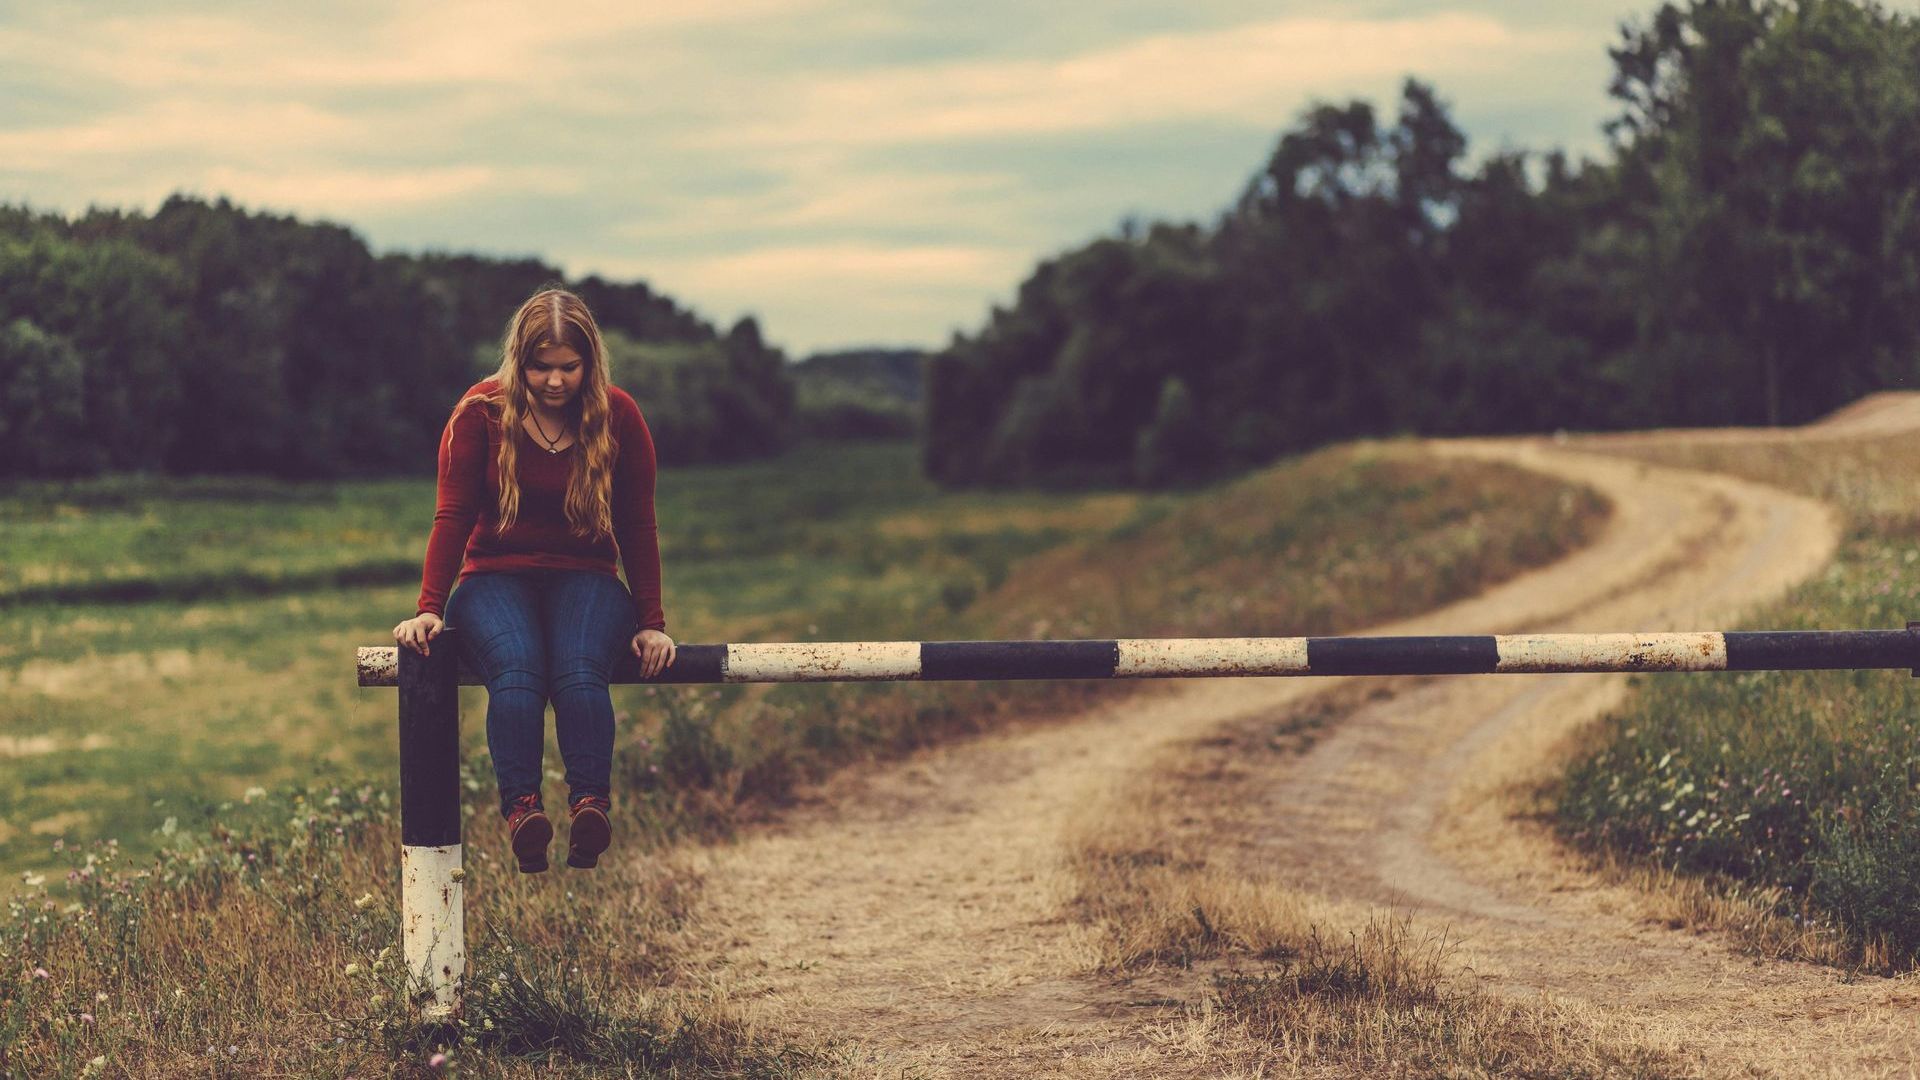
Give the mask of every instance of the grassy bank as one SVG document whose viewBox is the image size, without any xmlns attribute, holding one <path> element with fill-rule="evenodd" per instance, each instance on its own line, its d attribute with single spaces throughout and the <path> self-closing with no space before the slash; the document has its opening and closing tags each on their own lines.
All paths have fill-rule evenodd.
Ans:
<svg viewBox="0 0 1920 1080">
<path fill-rule="evenodd" d="M 391 693 L 343 690 L 349 646 L 375 639 L 411 601 L 411 588 L 362 588 L 123 607 L 17 605 L 6 610 L 0 667 L 11 680 L 41 680 L 7 721 L 15 739 L 57 739 L 2 761 L 16 799 L 44 798 L 26 778 L 55 760 L 84 798 L 64 825 L 19 829 L 8 849 L 28 855 L 1 939 L 0 1063 L 16 1075 L 131 1074 L 423 1076 L 428 1055 L 444 1050 L 464 1075 L 786 1074 L 834 1067 L 821 1048 L 766 1045 L 726 997 L 727 973 L 692 968 L 679 948 L 699 887 L 696 859 L 666 841 L 718 830 L 776 805 L 794 783 L 846 763 L 959 732 L 1066 711 L 1115 688 L 1073 684 L 619 690 L 616 820 L 626 854 L 595 871 L 524 878 L 503 865 L 479 723 L 468 725 L 470 1009 L 463 1026 L 425 1032 L 410 1026 L 391 946 L 396 940 Z M 682 640 L 1305 632 L 1345 628 L 1434 605 L 1579 541 L 1605 513 L 1593 496 L 1500 467 L 1421 464 L 1380 446 L 1336 449 L 1188 497 L 938 495 L 914 478 L 910 448 L 860 446 L 758 466 L 671 476 L 663 488 L 670 614 Z M 49 800 L 7 818 L 41 824 L 58 812 Z M 173 742 L 178 776 L 150 764 Z M 44 724 L 54 707 L 81 731 Z M 477 719 L 484 699 L 474 691 L 464 706 Z"/>
<path fill-rule="evenodd" d="M 1920 955 L 1920 733 L 1913 679 L 1901 672 L 1777 672 L 1642 679 L 1631 704 L 1592 730 L 1560 787 L 1549 794 L 1562 833 L 1574 842 L 1627 868 L 1667 875 L 1663 889 L 1679 896 L 1674 921 L 1727 928 L 1760 953 L 1820 959 L 1885 971 L 1912 969 Z M 1844 543 L 1827 573 L 1745 620 L 1751 629 L 1899 628 L 1920 611 L 1920 491 L 1912 483 L 1920 453 L 1909 438 L 1867 442 L 1787 443 L 1757 446 L 1641 446 L 1617 450 L 1650 460 L 1731 473 L 1813 495 L 1842 508 L 1848 521 Z"/>
</svg>

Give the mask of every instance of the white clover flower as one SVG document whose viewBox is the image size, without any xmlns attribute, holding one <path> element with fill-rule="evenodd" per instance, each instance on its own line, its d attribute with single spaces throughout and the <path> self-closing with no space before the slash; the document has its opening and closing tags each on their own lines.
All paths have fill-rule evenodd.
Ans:
<svg viewBox="0 0 1920 1080">
<path fill-rule="evenodd" d="M 369 891 L 353 901 L 354 908 L 363 910 L 374 903 L 374 895 Z"/>
<path fill-rule="evenodd" d="M 356 963 L 348 963 L 344 969 L 344 974 L 349 977 L 359 974 L 361 970 L 360 965 Z"/>
</svg>

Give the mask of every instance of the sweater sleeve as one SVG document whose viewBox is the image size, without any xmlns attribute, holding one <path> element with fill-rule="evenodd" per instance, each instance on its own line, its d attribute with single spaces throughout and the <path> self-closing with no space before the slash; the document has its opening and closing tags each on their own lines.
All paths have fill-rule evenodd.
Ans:
<svg viewBox="0 0 1920 1080">
<path fill-rule="evenodd" d="M 612 495 L 615 537 L 635 606 L 638 627 L 664 630 L 666 623 L 661 606 L 661 568 L 654 500 L 657 464 L 654 445 L 643 415 L 629 397 L 618 409 L 620 448 L 614 471 Z"/>
<path fill-rule="evenodd" d="M 449 592 L 463 562 L 468 542 L 486 496 L 487 416 L 484 404 L 475 403 L 458 412 L 443 432 L 438 455 L 436 506 L 423 567 L 422 584 L 417 611 L 444 615 L 444 606 Z"/>
</svg>

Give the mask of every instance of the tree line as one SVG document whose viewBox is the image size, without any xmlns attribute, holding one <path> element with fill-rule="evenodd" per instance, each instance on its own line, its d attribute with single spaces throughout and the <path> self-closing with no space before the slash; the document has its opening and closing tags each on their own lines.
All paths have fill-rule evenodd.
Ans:
<svg viewBox="0 0 1920 1080">
<path fill-rule="evenodd" d="M 772 453 L 793 437 L 794 387 L 782 352 L 764 342 L 753 318 L 741 319 L 724 333 L 642 283 L 618 283 L 592 276 L 570 282 L 543 261 L 440 253 L 376 255 L 349 229 L 174 195 L 151 214 L 96 208 L 75 219 L 0 204 L 0 478 L 86 476 L 105 472 L 250 473 L 296 478 L 432 471 L 438 436 L 457 394 L 495 368 L 505 322 L 527 296 L 546 284 L 561 282 L 584 297 L 609 338 L 610 374 L 644 403 L 665 464 L 731 460 Z"/>
<path fill-rule="evenodd" d="M 1800 423 L 1875 389 L 1912 385 L 1920 369 L 1920 32 L 1912 18 L 1846 0 L 1697 0 L 1624 27 L 1612 49 L 1614 116 L 1604 160 L 1572 162 L 1561 152 L 1500 151 L 1465 169 L 1466 140 L 1432 86 L 1408 80 L 1392 117 L 1361 101 L 1315 105 L 1288 131 L 1236 201 L 1210 225 L 1126 222 L 1115 234 L 1042 262 L 985 324 L 933 356 L 928 373 L 925 468 L 943 484 L 1172 483 L 1205 479 L 1333 440 L 1392 433 L 1463 434 L 1645 426 Z"/>
</svg>

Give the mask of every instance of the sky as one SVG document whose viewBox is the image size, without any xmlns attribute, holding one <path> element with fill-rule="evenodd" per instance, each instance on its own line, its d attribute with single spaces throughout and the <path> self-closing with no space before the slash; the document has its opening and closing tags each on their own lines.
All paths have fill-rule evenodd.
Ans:
<svg viewBox="0 0 1920 1080">
<path fill-rule="evenodd" d="M 982 325 L 1040 259 L 1112 232 L 1122 219 L 1209 221 L 1233 199 L 1308 104 L 1364 97 L 1389 114 L 1408 75 L 1433 83 L 1470 139 L 1470 157 L 1512 147 L 1601 155 L 1611 45 L 1623 20 L 1644 18 L 1654 7 L 1606 1 L 1307 4 L 1224 0 L 1036 4 L 1006 0 L 570 0 L 564 3 L 28 3 L 0 0 L 0 201 L 77 215 L 93 204 L 151 211 L 174 191 L 350 226 L 377 251 L 433 249 L 543 258 L 569 274 L 644 281 L 723 327 L 747 313 L 789 354 L 860 345 L 939 346 Z"/>
</svg>

